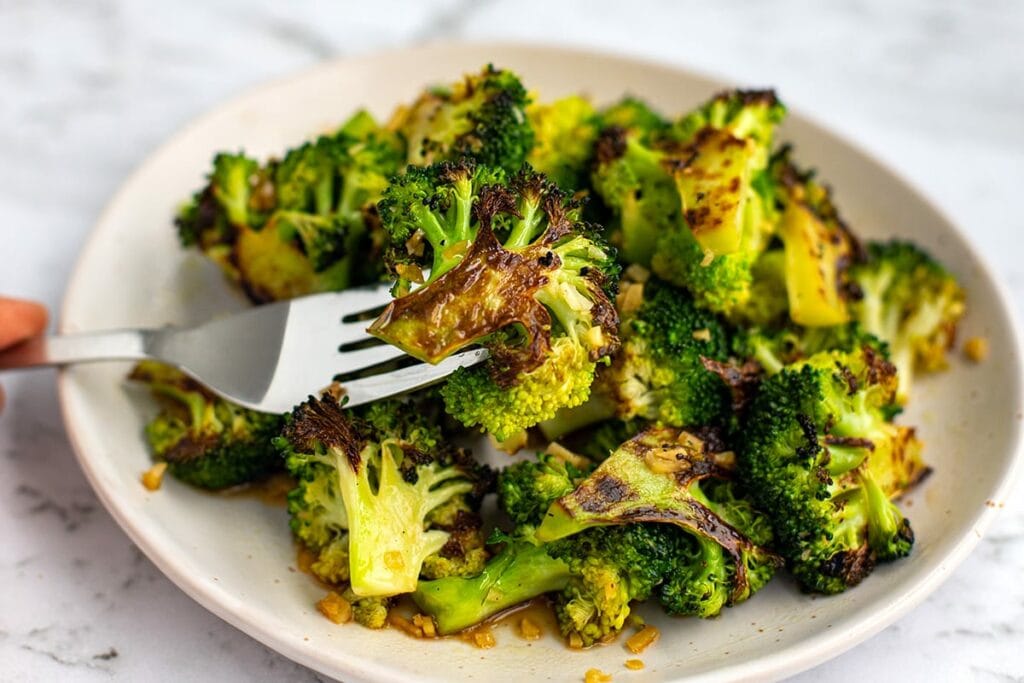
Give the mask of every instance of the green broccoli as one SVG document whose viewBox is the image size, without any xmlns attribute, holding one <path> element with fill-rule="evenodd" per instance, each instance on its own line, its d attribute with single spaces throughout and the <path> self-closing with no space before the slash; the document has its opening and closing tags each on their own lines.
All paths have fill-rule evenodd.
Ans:
<svg viewBox="0 0 1024 683">
<path fill-rule="evenodd" d="M 391 175 L 399 170 L 403 149 L 396 135 L 376 127 L 367 113 L 361 112 L 335 133 L 289 150 L 283 159 L 262 165 L 242 154 L 217 154 L 208 182 L 179 213 L 176 223 L 183 246 L 197 246 L 235 280 L 256 304 L 322 291 L 331 291 L 379 280 L 384 272 L 379 258 L 365 258 L 383 244 L 376 234 L 375 203 Z"/>
<path fill-rule="evenodd" d="M 720 95 L 652 141 L 642 130 L 612 126 L 604 129 L 598 142 L 592 181 L 597 192 L 619 219 L 611 239 L 621 247 L 624 260 L 650 268 L 663 279 L 691 290 L 700 304 L 718 312 L 729 314 L 749 301 L 753 265 L 767 245 L 775 225 L 773 184 L 767 169 L 772 130 L 785 111 L 770 91 L 736 91 Z"/>
<path fill-rule="evenodd" d="M 503 173 L 464 161 L 410 170 L 387 190 L 380 204 L 381 219 L 392 238 L 392 253 L 404 273 L 418 268 L 407 261 L 413 256 L 433 266 L 424 286 L 393 301 L 370 327 L 371 333 L 423 360 L 436 362 L 472 343 L 485 343 L 492 356 L 485 366 L 457 371 L 441 390 L 449 412 L 467 426 L 480 425 L 501 440 L 553 416 L 559 407 L 578 405 L 587 399 L 597 364 L 616 350 L 618 319 L 609 296 L 619 276 L 614 254 L 578 217 L 578 206 L 543 176 L 527 168 L 502 183 Z M 420 250 L 408 247 L 421 238 Z M 406 289 L 399 280 L 398 294 Z"/>
<path fill-rule="evenodd" d="M 642 297 L 636 310 L 623 311 L 620 333 L 622 345 L 611 366 L 600 372 L 596 391 L 614 400 L 617 418 L 627 420 L 637 418 L 676 427 L 721 424 L 729 414 L 729 398 L 727 386 L 705 366 L 704 359 L 728 361 L 731 341 L 729 330 L 714 314 L 699 308 L 687 293 L 652 278 L 645 283 L 630 283 L 629 288 L 642 287 Z M 634 297 L 624 290 L 623 299 Z"/>
<path fill-rule="evenodd" d="M 448 87 L 435 87 L 424 91 L 414 103 L 395 112 L 389 127 L 398 131 L 407 143 L 407 163 L 416 166 L 428 165 L 438 161 L 469 158 L 483 165 L 499 167 L 510 172 L 519 170 L 533 146 L 534 134 L 526 113 L 531 98 L 515 73 L 488 65 L 477 74 L 470 74 Z"/>
<path fill-rule="evenodd" d="M 878 562 L 908 555 L 914 539 L 910 524 L 890 500 L 926 474 L 912 429 L 896 426 L 886 419 L 896 391 L 896 369 L 870 346 L 849 352 L 823 352 L 786 367 L 763 383 L 741 425 L 740 473 L 758 504 L 771 518 L 779 549 L 796 577 L 807 589 L 834 594 L 860 582 Z"/>
<path fill-rule="evenodd" d="M 790 148 L 786 145 L 772 158 L 771 171 L 775 180 L 776 196 L 782 208 L 778 231 L 784 245 L 785 263 L 784 277 L 788 296 L 789 319 L 800 325 L 819 327 L 838 325 L 848 322 L 850 318 L 847 303 L 849 297 L 848 268 L 859 252 L 860 246 L 840 216 L 833 202 L 830 188 L 817 182 L 814 173 L 801 171 L 790 161 Z"/>
<path fill-rule="evenodd" d="M 498 497 L 501 508 L 516 526 L 535 526 L 540 523 L 552 502 L 574 490 L 580 481 L 585 477 L 585 473 L 568 463 L 562 461 L 549 454 L 539 454 L 537 460 L 521 460 L 499 471 L 497 482 Z"/>
<path fill-rule="evenodd" d="M 414 591 L 425 560 L 443 549 L 453 537 L 453 533 L 429 526 L 430 513 L 457 497 L 469 498 L 468 509 L 476 509 L 489 481 L 488 469 L 478 465 L 465 453 L 449 447 L 427 414 L 398 400 L 375 404 L 360 414 L 344 411 L 334 400 L 313 398 L 296 408 L 277 443 L 285 452 L 287 467 L 300 483 L 288 499 L 294 533 L 323 561 L 327 552 L 333 564 L 343 563 L 347 553 L 348 580 L 355 595 L 362 597 L 389 596 Z M 333 572 L 333 580 L 345 580 L 343 570 Z"/>
<path fill-rule="evenodd" d="M 664 137 L 670 129 L 671 123 L 656 111 L 647 103 L 636 97 L 628 95 L 600 111 L 600 123 L 602 128 L 616 127 L 636 132 L 644 144 Z"/>
<path fill-rule="evenodd" d="M 755 327 L 745 330 L 734 338 L 734 351 L 737 355 L 756 361 L 767 375 L 774 375 L 788 365 L 825 351 L 835 351 L 854 352 L 865 346 L 869 346 L 887 360 L 889 356 L 888 345 L 863 329 L 857 322 L 829 327 L 803 327 L 793 324 L 777 328 L 766 329 Z"/>
<path fill-rule="evenodd" d="M 281 468 L 282 462 L 271 441 L 280 431 L 283 420 L 281 416 L 257 412 L 243 408 L 218 397 L 180 371 L 153 361 L 142 361 L 133 370 L 129 378 L 145 383 L 165 407 L 146 425 L 146 435 L 156 460 L 166 462 L 171 475 L 194 486 L 206 489 L 222 489 L 258 480 Z"/>
<path fill-rule="evenodd" d="M 916 245 L 902 240 L 886 243 L 873 243 L 868 246 L 868 259 L 851 269 L 850 276 L 859 291 L 859 297 L 853 304 L 853 313 L 864 329 L 888 343 L 892 360 L 898 371 L 897 401 L 902 405 L 908 400 L 915 371 L 934 371 L 946 367 L 946 353 L 955 340 L 956 328 L 965 311 L 965 293 L 954 277 L 935 259 Z"/>
<path fill-rule="evenodd" d="M 505 548 L 491 559 L 477 576 L 463 577 L 450 577 L 429 581 L 421 581 L 412 596 L 416 606 L 435 620 L 440 634 L 445 635 L 454 633 L 479 623 L 504 610 L 550 592 L 563 590 L 569 582 L 569 568 L 565 561 L 548 555 L 548 549 L 523 540 L 508 539 Z"/>
<path fill-rule="evenodd" d="M 527 114 L 535 134 L 535 144 L 527 160 L 534 169 L 546 175 L 564 191 L 570 193 L 586 189 L 589 184 L 588 169 L 598 131 L 596 110 L 587 98 L 574 94 L 547 104 L 530 104 Z"/>
<path fill-rule="evenodd" d="M 709 431 L 701 438 L 695 433 L 668 427 L 653 427 L 624 443 L 570 493 L 563 496 L 550 506 L 535 534 L 538 541 L 552 543 L 594 528 L 651 522 L 678 527 L 690 540 L 678 542 L 678 550 L 673 554 L 671 575 L 659 592 L 659 598 L 670 613 L 713 616 L 725 605 L 744 601 L 768 581 L 779 561 L 766 547 L 772 539 L 766 519 L 738 494 L 732 482 L 733 454 L 725 449 L 718 435 Z"/>
</svg>

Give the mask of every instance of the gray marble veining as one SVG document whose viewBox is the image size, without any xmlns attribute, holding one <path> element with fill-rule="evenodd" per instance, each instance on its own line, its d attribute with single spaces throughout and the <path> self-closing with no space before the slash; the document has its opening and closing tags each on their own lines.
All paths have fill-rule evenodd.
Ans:
<svg viewBox="0 0 1024 683">
<path fill-rule="evenodd" d="M 220 0 L 192 4 L 118 0 L 0 0 L 0 255 L 0 292 L 42 299 L 56 309 L 76 253 L 97 213 L 123 179 L 156 145 L 189 119 L 249 85 L 328 59 L 412 42 L 442 39 L 516 39 L 602 46 L 701 68 L 741 83 L 777 85 L 789 103 L 861 143 L 913 179 L 963 226 L 1010 286 L 1024 312 L 1024 270 L 1020 258 L 1024 217 L 1015 209 L 1024 167 L 1024 49 L 1024 4 L 1010 0 L 954 4 L 927 0 L 838 2 L 713 3 L 512 0 L 345 3 Z M 180 592 L 143 557 L 101 508 L 74 461 L 57 410 L 52 374 L 4 376 L 9 401 L 0 429 L 0 680 L 210 680 L 311 681 L 318 675 L 282 658 L 212 616 Z M 973 555 L 923 605 L 876 637 L 809 673 L 799 680 L 1024 680 L 1024 583 L 1024 506 L 1016 495 Z"/>
</svg>

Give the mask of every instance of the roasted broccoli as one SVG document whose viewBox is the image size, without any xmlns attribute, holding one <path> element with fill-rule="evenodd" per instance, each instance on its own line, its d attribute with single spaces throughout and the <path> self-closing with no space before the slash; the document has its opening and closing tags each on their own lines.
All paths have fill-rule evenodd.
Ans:
<svg viewBox="0 0 1024 683">
<path fill-rule="evenodd" d="M 533 146 L 534 134 L 526 113 L 530 98 L 516 74 L 487 65 L 478 74 L 469 74 L 449 87 L 433 87 L 424 92 L 409 107 L 401 107 L 395 112 L 389 127 L 397 130 L 407 143 L 407 163 L 419 166 L 445 160 L 472 159 L 480 164 L 498 167 L 510 172 L 519 170 Z"/>
<path fill-rule="evenodd" d="M 596 527 L 650 522 L 677 526 L 689 539 L 678 541 L 671 575 L 659 590 L 659 598 L 669 612 L 707 617 L 718 613 L 723 606 L 744 601 L 768 581 L 779 561 L 766 547 L 772 539 L 767 521 L 746 499 L 739 496 L 733 477 L 734 455 L 723 445 L 717 432 L 705 430 L 700 434 L 667 427 L 652 427 L 624 443 L 571 492 L 552 503 L 535 534 L 540 542 L 556 542 Z"/>
<path fill-rule="evenodd" d="M 728 329 L 714 314 L 697 307 L 688 293 L 652 278 L 645 283 L 630 283 L 620 296 L 621 332 L 622 346 L 609 368 L 601 370 L 595 390 L 615 401 L 617 418 L 628 420 L 637 418 L 676 427 L 721 424 L 729 412 L 728 391 L 722 380 L 706 367 L 705 360 L 728 361 L 731 341 Z"/>
<path fill-rule="evenodd" d="M 282 468 L 281 457 L 271 442 L 277 436 L 283 421 L 281 416 L 257 412 L 240 407 L 216 396 L 200 384 L 177 370 L 153 361 L 143 361 L 133 369 L 130 379 L 145 383 L 163 405 L 162 411 L 146 425 L 146 435 L 155 458 L 167 463 L 168 471 L 175 477 L 189 484 L 206 489 L 221 489 L 254 481 Z"/>
<path fill-rule="evenodd" d="M 814 173 L 799 170 L 790 159 L 790 149 L 787 145 L 773 157 L 771 167 L 776 189 L 776 197 L 783 210 L 778 231 L 784 245 L 785 259 L 785 279 L 790 320 L 800 325 L 820 327 L 844 324 L 850 319 L 847 303 L 850 291 L 846 270 L 858 256 L 860 247 L 840 216 L 832 200 L 831 189 L 817 182 Z"/>
<path fill-rule="evenodd" d="M 412 596 L 418 607 L 435 620 L 440 634 L 447 635 L 475 625 L 504 610 L 544 594 L 565 589 L 570 577 L 567 563 L 550 555 L 547 548 L 524 540 L 508 539 L 505 548 L 491 559 L 478 575 L 469 577 L 452 577 L 420 582 Z"/>
<path fill-rule="evenodd" d="M 720 95 L 673 126 L 669 132 L 652 141 L 642 130 L 612 126 L 604 129 L 598 142 L 592 181 L 597 192 L 619 219 L 612 241 L 621 245 L 624 260 L 651 268 L 660 277 L 691 290 L 699 303 L 713 310 L 729 314 L 749 300 L 753 265 L 768 243 L 775 226 L 774 187 L 767 167 L 772 131 L 785 112 L 771 91 L 734 91 Z"/>
<path fill-rule="evenodd" d="M 288 151 L 283 159 L 262 165 L 243 154 L 220 154 L 215 157 L 208 184 L 181 210 L 175 223 L 183 246 L 197 246 L 237 281 L 256 304 L 315 292 L 336 290 L 381 279 L 383 268 L 379 255 L 382 240 L 377 232 L 374 204 L 390 178 L 400 167 L 403 149 L 396 135 L 377 128 L 368 114 L 359 113 L 338 131 Z"/>
<path fill-rule="evenodd" d="M 588 166 L 593 153 L 598 130 L 596 111 L 590 101 L 582 96 L 573 95 L 548 103 L 534 103 L 526 110 L 535 134 L 535 143 L 527 160 L 535 170 L 546 175 L 564 191 L 570 193 L 585 190 L 589 184 Z"/>
<path fill-rule="evenodd" d="M 946 367 L 946 353 L 953 345 L 958 324 L 965 311 L 965 293 L 955 278 L 937 261 L 919 247 L 908 242 L 894 241 L 887 243 L 873 243 L 868 246 L 867 261 L 853 266 L 850 276 L 858 290 L 858 299 L 853 303 L 854 315 L 865 330 L 888 343 L 892 360 L 898 371 L 897 401 L 904 405 L 908 399 L 915 371 L 934 371 Z"/>
<path fill-rule="evenodd" d="M 788 325 L 774 329 L 750 328 L 734 337 L 734 350 L 737 355 L 757 362 L 767 375 L 773 375 L 782 370 L 785 366 L 810 357 L 820 352 L 831 351 L 854 352 L 865 346 L 869 346 L 887 360 L 889 356 L 888 345 L 873 335 L 864 331 L 857 322 L 829 327 L 802 327 L 798 325 Z"/>
<path fill-rule="evenodd" d="M 580 404 L 587 399 L 597 363 L 605 359 L 618 347 L 618 319 L 608 294 L 617 282 L 618 268 L 612 251 L 578 217 L 578 206 L 543 176 L 527 168 L 502 183 L 502 173 L 463 161 L 410 170 L 387 190 L 379 208 L 400 273 L 419 269 L 405 259 L 411 254 L 433 266 L 424 286 L 393 301 L 370 327 L 371 333 L 419 358 L 435 363 L 471 343 L 484 342 L 492 356 L 485 366 L 456 371 L 442 391 L 449 413 L 468 426 L 480 425 L 501 440 L 554 415 L 558 408 Z M 408 248 L 419 239 L 419 250 Z"/>
<path fill-rule="evenodd" d="M 431 513 L 459 497 L 466 499 L 466 510 L 475 510 L 490 480 L 487 468 L 477 465 L 468 455 L 447 445 L 440 430 L 425 413 L 396 400 L 376 404 L 358 414 L 344 411 L 333 399 L 311 399 L 295 409 L 278 443 L 285 450 L 287 467 L 300 482 L 288 499 L 293 531 L 319 557 L 313 571 L 333 581 L 347 580 L 356 596 L 389 596 L 414 591 L 426 558 L 439 552 L 457 535 L 431 526 Z"/>
<path fill-rule="evenodd" d="M 771 518 L 778 545 L 795 577 L 808 589 L 833 594 L 859 583 L 872 569 L 876 561 L 897 559 L 909 553 L 914 539 L 909 522 L 890 500 L 922 477 L 926 471 L 920 457 L 920 445 L 911 429 L 894 425 L 886 419 L 896 391 L 896 369 L 869 345 L 850 352 L 824 352 L 785 367 L 762 384 L 741 428 L 740 471 L 750 493 Z"/>
</svg>

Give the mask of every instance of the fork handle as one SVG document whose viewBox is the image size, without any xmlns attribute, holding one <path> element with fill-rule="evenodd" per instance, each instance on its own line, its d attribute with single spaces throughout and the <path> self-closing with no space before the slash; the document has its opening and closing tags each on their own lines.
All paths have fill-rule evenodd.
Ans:
<svg viewBox="0 0 1024 683">
<path fill-rule="evenodd" d="M 34 337 L 0 352 L 0 370 L 59 365 L 82 362 L 110 360 L 140 360 L 152 357 L 149 351 L 153 334 L 151 330 L 115 330 L 110 331 L 41 337 Z"/>
</svg>

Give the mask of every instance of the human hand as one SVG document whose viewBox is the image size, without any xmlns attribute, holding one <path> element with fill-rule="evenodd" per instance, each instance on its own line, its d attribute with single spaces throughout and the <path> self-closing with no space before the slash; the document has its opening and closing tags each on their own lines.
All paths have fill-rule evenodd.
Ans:
<svg viewBox="0 0 1024 683">
<path fill-rule="evenodd" d="M 0 297 L 0 349 L 8 347 L 41 333 L 45 328 L 48 316 L 45 307 L 35 302 L 9 298 Z M 0 410 L 3 410 L 4 398 L 2 389 L 0 389 Z"/>
</svg>

